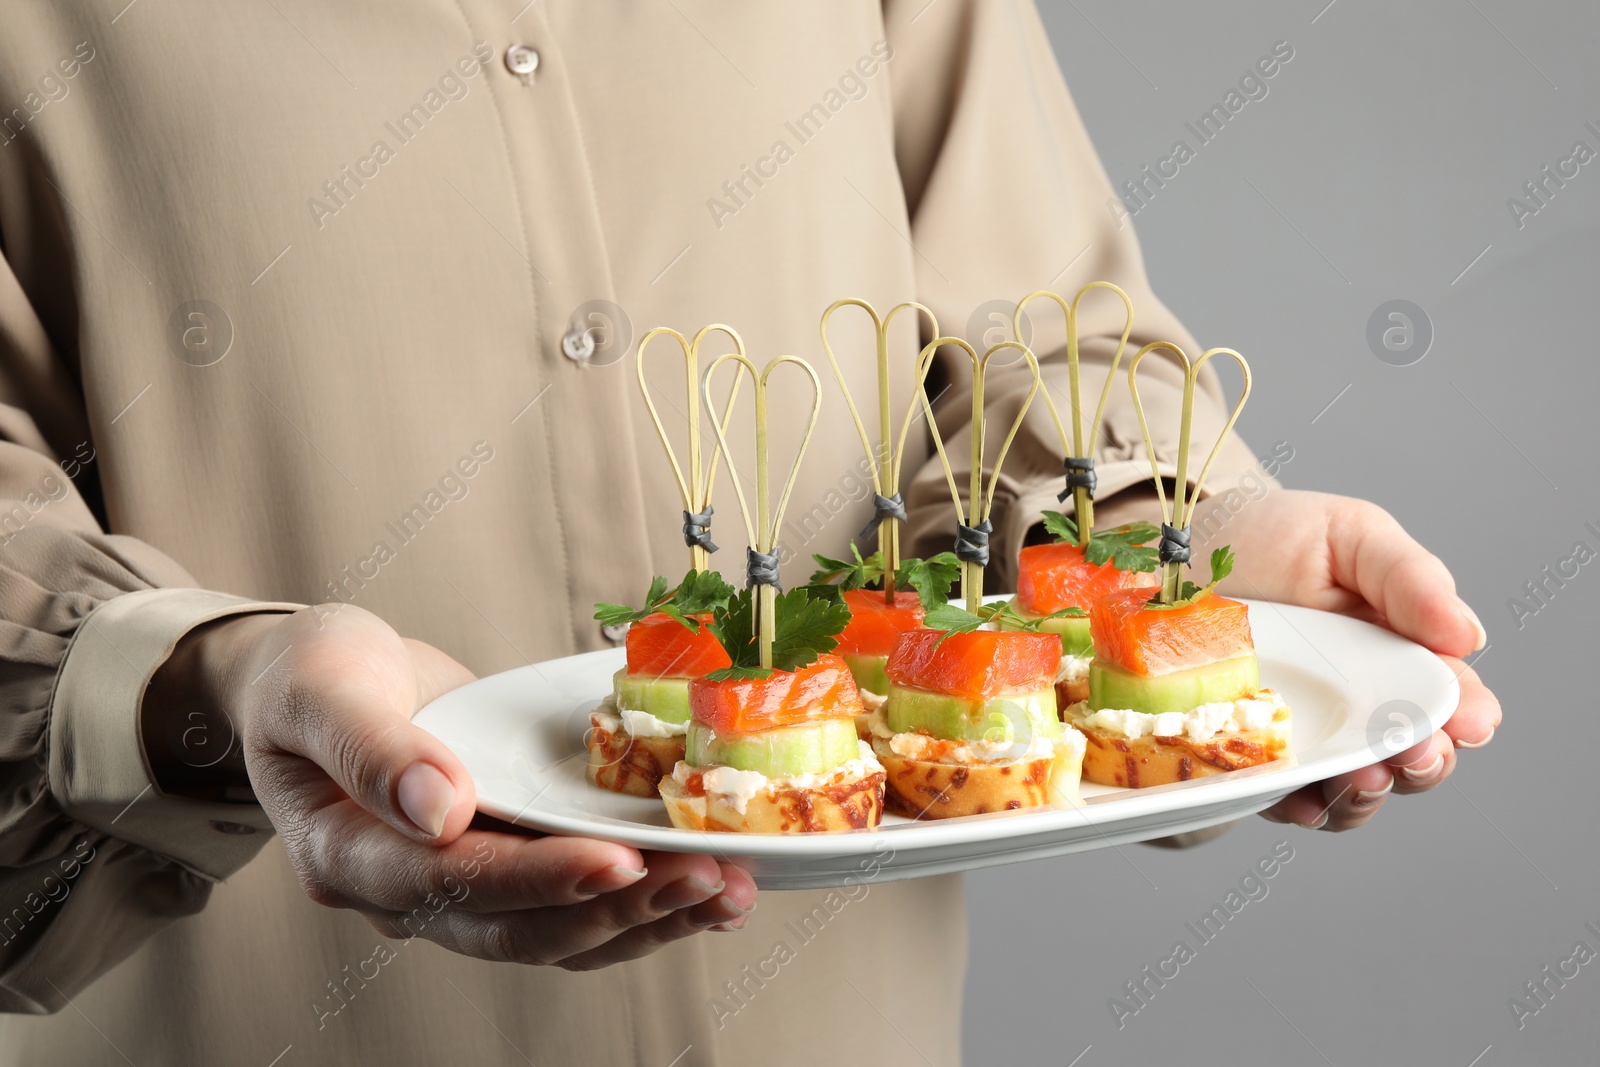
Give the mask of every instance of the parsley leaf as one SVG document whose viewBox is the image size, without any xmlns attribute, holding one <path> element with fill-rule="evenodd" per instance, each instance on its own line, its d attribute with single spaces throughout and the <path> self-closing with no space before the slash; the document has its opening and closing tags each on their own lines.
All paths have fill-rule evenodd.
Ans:
<svg viewBox="0 0 1600 1067">
<path fill-rule="evenodd" d="M 772 645 L 772 658 L 775 669 L 793 671 L 811 664 L 822 654 L 830 652 L 837 646 L 837 637 L 850 622 L 851 614 L 844 602 L 813 595 L 811 587 L 801 586 L 779 595 L 775 601 L 775 628 Z M 709 681 L 767 678 L 771 672 L 760 667 L 759 647 L 755 639 L 755 592 L 748 589 L 737 593 L 715 609 L 709 627 L 730 657 L 733 666 L 706 675 Z"/>
<path fill-rule="evenodd" d="M 594 618 L 603 624 L 612 626 L 627 625 L 641 620 L 658 610 L 660 604 L 668 598 L 667 578 L 658 575 L 653 577 L 648 591 L 644 599 L 645 605 L 644 609 L 635 609 L 624 605 L 608 603 L 597 603 Z"/>
<path fill-rule="evenodd" d="M 926 609 L 948 603 L 950 587 L 960 578 L 961 564 L 953 552 L 942 552 L 925 560 L 913 558 L 901 559 L 896 570 L 896 587 L 900 590 L 914 589 Z M 831 585 L 844 591 L 872 587 L 881 589 L 885 575 L 880 551 L 863 558 L 853 542 L 850 549 L 854 560 L 833 559 L 819 554 L 812 555 L 819 567 L 810 578 L 812 590 Z"/>
<path fill-rule="evenodd" d="M 812 556 L 820 567 L 809 579 L 813 584 L 836 584 L 847 590 L 854 589 L 881 582 L 883 575 L 881 553 L 875 552 L 866 558 L 862 557 L 856 545 L 852 541 L 850 548 L 854 560 L 837 560 L 818 554 Z"/>
<path fill-rule="evenodd" d="M 1103 530 L 1092 530 L 1085 551 L 1085 560 L 1099 567 L 1110 561 L 1116 569 L 1132 573 L 1149 572 L 1155 570 L 1159 562 L 1157 549 L 1146 547 L 1148 542 L 1160 539 L 1160 529 L 1149 522 L 1138 521 Z M 1054 511 L 1044 511 L 1043 522 L 1047 531 L 1057 538 L 1058 542 L 1078 544 L 1080 530 L 1072 517 Z"/>
<path fill-rule="evenodd" d="M 926 628 L 945 631 L 949 633 L 960 633 L 976 631 L 987 620 L 986 616 L 971 613 L 952 604 L 948 603 L 928 610 L 922 623 Z"/>
<path fill-rule="evenodd" d="M 774 666 L 781 670 L 792 671 L 811 664 L 822 654 L 830 652 L 837 646 L 837 638 L 851 621 L 851 611 L 842 603 L 836 604 L 812 598 L 802 587 L 777 596 L 775 610 L 775 629 L 772 652 Z"/>
<path fill-rule="evenodd" d="M 630 625 L 658 612 L 666 614 L 694 632 L 699 632 L 699 623 L 690 616 L 706 613 L 725 603 L 734 592 L 733 588 L 714 571 L 699 572 L 691 569 L 678 586 L 669 592 L 665 576 L 654 576 L 644 601 L 642 610 L 612 603 L 597 603 L 594 618 L 604 625 Z"/>
<path fill-rule="evenodd" d="M 1058 512 L 1046 510 L 1043 514 L 1043 523 L 1049 533 L 1056 537 L 1058 541 L 1075 544 L 1079 541 L 1079 532 L 1074 518 Z"/>
<path fill-rule="evenodd" d="M 960 579 L 961 563 L 954 553 L 946 551 L 937 554 L 925 560 L 913 558 L 902 559 L 896 571 L 896 584 L 901 588 L 914 588 L 925 609 L 933 609 L 948 603 L 950 588 Z"/>
<path fill-rule="evenodd" d="M 733 587 L 723 579 L 720 574 L 713 570 L 699 571 L 691 570 L 685 576 L 673 595 L 673 606 L 684 615 L 702 614 L 711 611 L 728 600 L 735 592 Z"/>
<path fill-rule="evenodd" d="M 1213 551 L 1210 558 L 1211 574 L 1211 581 L 1203 587 L 1187 580 L 1182 582 L 1178 598 L 1169 604 L 1159 602 L 1159 593 L 1148 602 L 1147 606 L 1155 609 L 1168 610 L 1193 604 L 1214 592 L 1218 584 L 1231 573 L 1234 561 L 1234 557 L 1230 546 L 1224 546 Z"/>
<path fill-rule="evenodd" d="M 924 620 L 924 626 L 931 629 L 944 630 L 947 634 L 973 632 L 989 622 L 1007 630 L 1034 633 L 1043 632 L 1043 624 L 1049 620 L 1071 617 L 1087 617 L 1087 612 L 1075 606 L 1044 616 L 1030 617 L 1020 614 L 1011 602 L 999 602 L 980 606 L 979 612 L 975 614 L 948 604 L 929 610 Z M 941 644 L 945 637 L 935 644 Z"/>
<path fill-rule="evenodd" d="M 1093 530 L 1084 557 L 1089 563 L 1099 566 L 1109 561 L 1118 570 L 1135 573 L 1154 571 L 1159 563 L 1158 550 L 1147 546 L 1147 542 L 1160 538 L 1159 528 L 1147 522 L 1134 522 L 1106 530 Z"/>
</svg>

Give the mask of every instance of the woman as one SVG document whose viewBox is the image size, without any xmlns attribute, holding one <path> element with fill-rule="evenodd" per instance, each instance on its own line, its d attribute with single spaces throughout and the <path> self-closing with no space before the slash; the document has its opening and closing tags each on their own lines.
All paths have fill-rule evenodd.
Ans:
<svg viewBox="0 0 1600 1067">
<path fill-rule="evenodd" d="M 0 291 L 0 614 L 5 633 L 0 966 L 0 1063 L 801 1063 L 849 1047 L 851 1060 L 955 1062 L 964 948 L 961 884 L 953 877 L 874 885 L 817 921 L 818 894 L 765 894 L 731 863 L 473 826 L 473 783 L 451 754 L 405 720 L 428 699 L 479 674 L 605 645 L 588 605 L 629 599 L 681 557 L 676 514 L 618 338 L 599 326 L 733 322 L 757 354 L 809 349 L 820 310 L 841 294 L 929 303 L 949 329 L 986 300 L 1107 277 L 1129 290 L 1139 311 L 1135 341 L 1188 338 L 1154 295 L 1030 5 L 969 0 L 804 7 L 700 4 L 284 3 L 228 8 L 171 0 L 108 11 L 21 0 L 0 39 Z M 1277 490 L 1227 521 L 1251 594 L 1372 615 L 1448 657 L 1466 654 L 1483 636 L 1444 568 L 1372 504 Z M 1446 730 L 1388 761 L 1286 798 L 1272 817 L 1330 829 L 1359 825 L 1395 790 L 1422 791 L 1449 775 L 1456 747 L 1486 743 L 1500 712 L 1468 667 L 1461 704 Z M 836 501 L 857 460 L 849 434 L 816 442 L 795 495 L 789 550 L 837 552 L 863 516 Z M 1042 432 L 1021 445 L 994 539 L 997 560 L 1012 560 L 1061 468 Z M 1135 445 L 1104 457 L 1100 496 L 1111 516 L 1148 505 L 1128 492 L 1145 457 Z M 1248 449 L 1231 440 L 1211 477 L 1219 493 L 1255 469 Z M 1093 318 L 1084 358 L 1103 367 L 1114 322 Z M 1197 413 L 1197 440 L 1222 425 L 1214 381 Z M 870 365 L 849 366 L 857 395 L 871 387 Z M 1172 411 L 1171 381 L 1145 403 Z"/>
</svg>

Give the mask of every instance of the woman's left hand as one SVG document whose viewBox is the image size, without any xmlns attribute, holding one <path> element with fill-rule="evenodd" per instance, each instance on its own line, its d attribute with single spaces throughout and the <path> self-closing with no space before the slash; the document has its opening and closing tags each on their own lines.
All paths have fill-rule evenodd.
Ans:
<svg viewBox="0 0 1600 1067">
<path fill-rule="evenodd" d="M 1499 702 L 1461 658 L 1485 646 L 1483 624 L 1457 593 L 1447 566 L 1416 542 L 1383 508 L 1364 500 L 1320 493 L 1275 489 L 1230 513 L 1226 493 L 1200 502 L 1193 520 L 1195 560 L 1205 560 L 1213 548 L 1233 544 L 1236 567 L 1221 589 L 1227 593 L 1354 615 L 1382 625 L 1430 649 L 1459 677 L 1459 705 L 1443 729 L 1409 748 L 1378 763 L 1295 791 L 1262 814 L 1270 820 L 1341 831 L 1364 825 L 1392 793 L 1421 793 L 1440 785 L 1454 770 L 1457 749 L 1481 748 L 1489 742 L 1502 718 Z"/>
</svg>

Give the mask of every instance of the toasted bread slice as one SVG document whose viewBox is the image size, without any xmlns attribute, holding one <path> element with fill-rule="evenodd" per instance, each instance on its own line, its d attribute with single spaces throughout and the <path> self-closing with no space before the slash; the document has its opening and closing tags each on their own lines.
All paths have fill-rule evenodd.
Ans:
<svg viewBox="0 0 1600 1067">
<path fill-rule="evenodd" d="M 1069 727 L 1061 738 L 1051 742 L 1049 753 L 1002 762 L 955 761 L 914 759 L 895 753 L 890 738 L 873 737 L 873 751 L 888 773 L 888 807 L 891 812 L 917 819 L 938 819 L 1064 803 L 1078 804 L 1080 771 L 1085 750 L 1083 737 Z"/>
<path fill-rule="evenodd" d="M 674 827 L 704 831 L 757 833 L 807 833 L 876 828 L 884 811 L 885 775 L 881 769 L 872 768 L 861 774 L 839 774 L 807 787 L 795 787 L 788 778 L 769 779 L 767 785 L 752 796 L 710 792 L 693 793 L 671 773 L 660 779 L 659 791 Z"/>
<path fill-rule="evenodd" d="M 597 787 L 614 792 L 643 797 L 655 797 L 662 778 L 685 756 L 685 739 L 682 735 L 665 737 L 636 737 L 629 733 L 616 716 L 597 710 L 590 717 L 591 727 L 586 738 L 587 755 L 586 778 Z"/>
<path fill-rule="evenodd" d="M 1141 788 L 1186 781 L 1273 762 L 1288 754 L 1291 714 L 1287 705 L 1277 708 L 1271 727 L 1223 733 L 1198 742 L 1182 734 L 1162 737 L 1148 735 L 1132 739 L 1098 729 L 1086 723 L 1087 709 L 1081 705 L 1067 709 L 1066 719 L 1088 739 L 1083 765 L 1083 779 L 1094 783 L 1127 788 Z"/>
<path fill-rule="evenodd" d="M 1057 698 L 1057 707 L 1065 720 L 1064 710 L 1071 705 L 1089 699 L 1089 664 L 1093 661 L 1091 656 L 1063 656 L 1061 667 L 1058 672 L 1054 687 Z"/>
<path fill-rule="evenodd" d="M 1055 688 L 1058 708 L 1064 709 L 1073 704 L 1087 700 L 1089 695 L 1089 684 L 1087 674 L 1079 678 L 1056 681 Z"/>
</svg>

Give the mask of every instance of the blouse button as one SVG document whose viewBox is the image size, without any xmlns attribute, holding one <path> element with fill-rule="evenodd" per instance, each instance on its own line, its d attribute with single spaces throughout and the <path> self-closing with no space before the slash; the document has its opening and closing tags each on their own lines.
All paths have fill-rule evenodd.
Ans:
<svg viewBox="0 0 1600 1067">
<path fill-rule="evenodd" d="M 505 64 L 511 73 L 521 76 L 526 76 L 535 72 L 539 66 L 540 58 L 539 53 L 532 47 L 521 44 L 514 44 L 507 49 L 505 56 Z"/>
<path fill-rule="evenodd" d="M 579 324 L 575 324 L 563 337 L 561 343 L 563 353 L 570 359 L 576 362 L 586 362 L 594 353 L 596 345 L 590 330 Z"/>
</svg>

